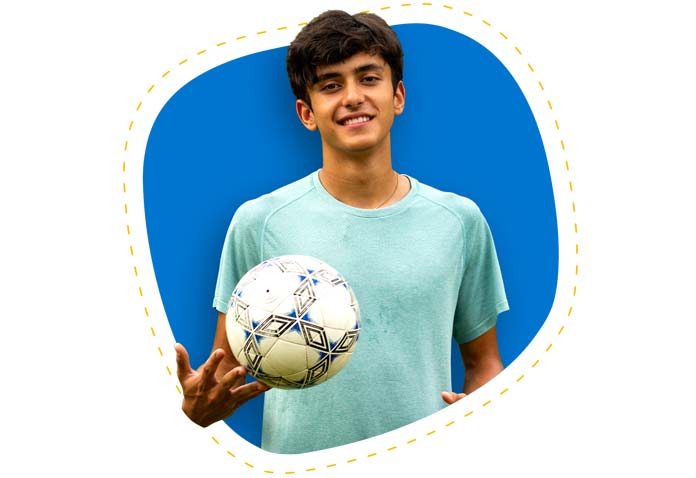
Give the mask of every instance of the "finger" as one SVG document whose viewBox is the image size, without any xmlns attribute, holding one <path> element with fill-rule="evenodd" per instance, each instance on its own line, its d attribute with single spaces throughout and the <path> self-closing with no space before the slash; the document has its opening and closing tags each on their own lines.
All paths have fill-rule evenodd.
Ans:
<svg viewBox="0 0 696 478">
<path fill-rule="evenodd" d="M 442 392 L 441 396 L 444 401 L 450 405 L 456 402 L 462 398 L 466 396 L 464 393 L 459 394 L 452 392 Z"/>
<path fill-rule="evenodd" d="M 270 390 L 272 387 L 269 385 L 262 382 L 257 382 L 258 386 L 257 388 L 262 392 L 264 392 Z"/>
<path fill-rule="evenodd" d="M 258 381 L 248 383 L 244 384 L 234 389 L 230 390 L 230 394 L 238 406 L 270 389 L 269 386 Z"/>
<path fill-rule="evenodd" d="M 185 348 L 182 344 L 176 343 L 174 349 L 175 347 L 177 370 L 177 375 L 180 382 L 184 380 L 187 376 L 191 374 L 193 371 L 190 365 L 189 356 Z"/>
<path fill-rule="evenodd" d="M 244 366 L 237 366 L 229 371 L 221 378 L 220 383 L 221 387 L 228 389 L 236 388 L 240 385 L 240 381 L 243 381 L 247 371 Z"/>
<path fill-rule="evenodd" d="M 215 384 L 214 377 L 219 365 L 224 357 L 224 351 L 221 349 L 215 349 L 211 354 L 201 368 L 201 380 L 204 390 Z"/>
<path fill-rule="evenodd" d="M 264 392 L 270 389 L 270 386 L 258 380 L 245 383 L 244 381 L 245 377 L 248 372 L 244 366 L 238 366 L 229 371 L 220 381 L 221 386 L 229 391 L 229 393 L 234 394 L 246 393 L 250 391 L 257 390 L 260 392 Z"/>
</svg>

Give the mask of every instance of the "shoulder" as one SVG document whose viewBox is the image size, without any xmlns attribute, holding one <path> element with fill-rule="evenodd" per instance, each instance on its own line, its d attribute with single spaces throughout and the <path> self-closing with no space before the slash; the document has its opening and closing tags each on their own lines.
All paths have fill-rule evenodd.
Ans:
<svg viewBox="0 0 696 478">
<path fill-rule="evenodd" d="M 483 215 L 478 205 L 470 198 L 451 192 L 444 191 L 422 183 L 418 183 L 418 191 L 420 196 L 433 207 L 441 209 L 445 211 L 461 222 L 464 226 L 479 222 L 483 219 Z"/>
<path fill-rule="evenodd" d="M 245 202 L 238 208 L 233 217 L 233 224 L 242 225 L 246 225 L 261 224 L 271 215 L 302 197 L 314 189 L 311 174 L 256 198 Z"/>
</svg>

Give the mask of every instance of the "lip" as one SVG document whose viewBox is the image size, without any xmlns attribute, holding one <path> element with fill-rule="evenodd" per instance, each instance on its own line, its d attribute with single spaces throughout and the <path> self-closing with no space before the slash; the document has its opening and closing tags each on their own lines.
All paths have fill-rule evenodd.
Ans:
<svg viewBox="0 0 696 478">
<path fill-rule="evenodd" d="M 354 113 L 352 114 L 346 115 L 338 119 L 337 123 L 344 127 L 358 127 L 366 124 L 370 122 L 375 116 L 365 113 Z"/>
</svg>

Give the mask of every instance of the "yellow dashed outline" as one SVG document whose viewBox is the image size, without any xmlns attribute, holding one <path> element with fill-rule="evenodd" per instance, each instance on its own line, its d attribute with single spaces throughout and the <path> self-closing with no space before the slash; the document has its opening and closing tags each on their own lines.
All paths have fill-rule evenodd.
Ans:
<svg viewBox="0 0 696 478">
<path fill-rule="evenodd" d="M 337 462 L 304 468 L 304 472 L 309 473 L 322 469 L 330 469 L 347 465 L 378 456 L 378 450 L 361 457 L 355 457 L 348 459 L 341 463 Z M 458 12 L 453 6 L 444 4 L 439 6 L 455 14 L 460 14 L 469 21 L 477 17 L 469 11 Z M 435 435 L 439 429 L 433 429 L 420 436 L 413 437 L 405 441 L 402 445 L 410 445 L 416 443 L 419 438 L 426 438 Z M 225 450 L 226 455 L 234 459 L 239 459 L 242 464 L 251 469 L 256 468 L 254 464 L 250 463 L 239 457 L 230 450 Z M 217 43 L 214 47 L 223 47 L 250 38 L 246 35 L 239 35 L 232 42 L 224 41 Z M 253 36 L 260 36 L 267 35 L 275 31 L 285 31 L 288 26 L 281 26 L 273 29 L 256 31 Z M 297 471 L 291 470 L 286 471 L 262 470 L 266 474 L 281 473 L 285 475 L 295 475 Z M 501 41 L 510 42 L 510 36 L 499 30 L 496 35 Z M 143 289 L 142 284 L 138 283 L 137 287 L 138 295 L 141 299 L 146 300 L 147 296 Z M 133 260 L 137 259 L 135 248 L 131 243 L 129 247 L 129 255 Z M 130 223 L 126 223 L 126 235 L 131 241 L 133 232 Z M 491 22 L 485 19 L 480 19 L 481 23 L 487 28 L 495 31 Z M 148 325 L 148 332 L 154 339 L 158 337 L 154 326 Z M 527 62 L 526 66 L 532 76 L 538 74 L 531 63 Z M 420 6 L 416 3 L 403 3 L 395 6 L 403 8 Z M 121 167 L 121 171 L 125 178 L 127 171 L 127 161 L 123 160 Z M 165 80 L 176 71 L 168 70 L 161 75 L 161 79 Z M 524 54 L 517 45 L 510 46 L 521 58 Z M 421 2 L 420 7 L 432 8 L 437 6 L 430 2 Z M 150 319 L 150 314 L 147 305 L 143 305 L 144 318 Z M 541 362 L 538 357 L 529 365 L 530 369 L 534 369 Z M 156 89 L 156 84 L 151 84 L 146 90 L 146 95 L 150 94 Z M 144 101 L 139 101 L 134 109 L 136 114 L 140 112 Z M 187 57 L 178 62 L 178 67 L 183 67 L 190 61 Z M 558 143 L 562 152 L 566 151 L 565 141 L 561 138 Z M 391 452 L 397 449 L 401 444 L 394 444 L 383 451 Z M 481 408 L 490 406 L 494 401 L 490 399 L 480 404 Z M 462 418 L 467 418 L 474 414 L 474 410 L 469 410 L 462 414 Z M 554 119 L 554 128 L 560 135 L 561 131 L 558 120 Z M 554 345 L 551 341 L 544 349 L 544 353 L 549 353 Z M 134 263 L 133 270 L 135 278 L 139 281 L 138 267 Z M 577 239 L 578 229 L 577 222 L 573 220 L 573 231 Z M 444 428 L 452 427 L 459 422 L 452 420 L 445 424 Z M 223 445 L 214 435 L 210 438 L 216 446 Z M 129 133 L 133 131 L 135 120 L 131 120 L 127 129 Z M 574 307 L 570 305 L 565 319 L 570 319 Z M 525 374 L 520 374 L 513 385 L 518 384 L 525 378 Z M 500 396 L 507 394 L 510 390 L 509 385 L 499 392 Z M 173 373 L 169 365 L 165 365 L 166 374 L 173 377 Z M 128 154 L 129 142 L 126 138 L 124 145 L 123 152 Z M 127 185 L 125 179 L 122 184 L 123 195 L 127 195 Z M 196 56 L 203 56 L 209 50 L 204 49 L 197 51 Z M 546 93 L 543 84 L 539 79 L 537 83 L 541 92 Z M 579 277 L 579 264 L 575 264 L 574 277 Z M 128 203 L 124 202 L 123 207 L 124 214 L 128 217 Z M 161 346 L 157 345 L 158 354 L 162 359 L 164 355 Z M 554 111 L 551 101 L 547 98 L 546 103 L 550 111 Z M 178 383 L 174 386 L 177 394 L 181 395 L 182 391 Z M 564 163 L 566 171 L 570 172 L 570 163 L 566 159 Z M 570 193 L 574 192 L 573 183 L 570 179 L 568 182 Z M 573 199 L 571 205 L 573 216 L 576 212 L 576 205 Z M 579 254 L 579 243 L 574 244 L 576 258 Z M 392 6 L 386 5 L 378 9 L 381 11 L 390 10 Z M 572 297 L 576 297 L 577 285 L 573 284 Z M 559 337 L 566 327 L 562 324 L 557 333 Z M 306 21 L 296 25 L 301 28 L 306 25 Z"/>
</svg>

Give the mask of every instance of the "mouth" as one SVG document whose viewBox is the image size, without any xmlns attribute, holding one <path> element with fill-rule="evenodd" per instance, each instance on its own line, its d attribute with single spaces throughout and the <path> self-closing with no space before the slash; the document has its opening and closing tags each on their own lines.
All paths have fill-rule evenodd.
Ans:
<svg viewBox="0 0 696 478">
<path fill-rule="evenodd" d="M 367 115 L 361 115 L 359 116 L 353 116 L 345 118 L 339 119 L 338 123 L 343 126 L 352 126 L 364 124 L 372 120 L 374 117 Z"/>
</svg>

